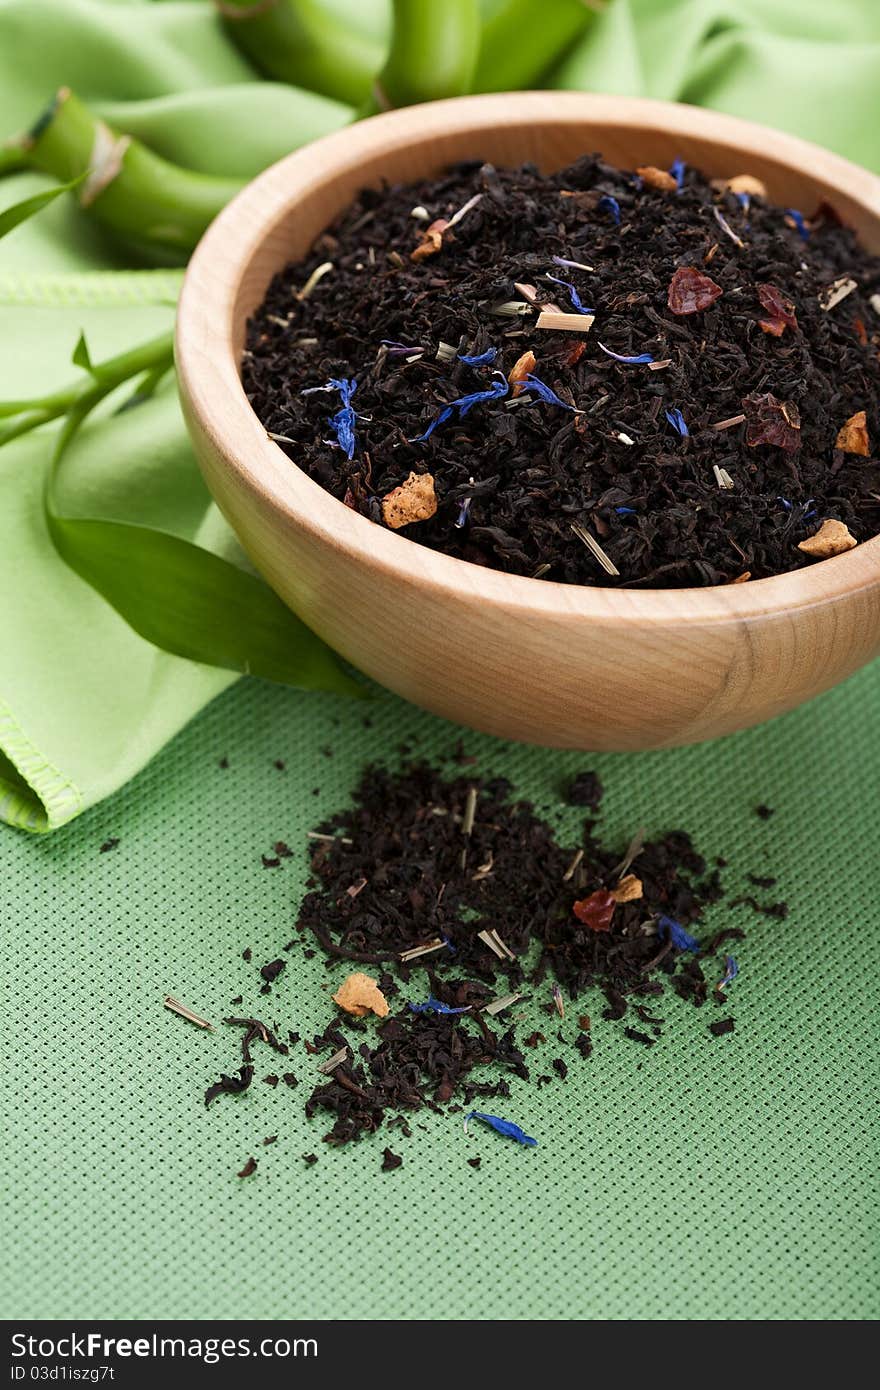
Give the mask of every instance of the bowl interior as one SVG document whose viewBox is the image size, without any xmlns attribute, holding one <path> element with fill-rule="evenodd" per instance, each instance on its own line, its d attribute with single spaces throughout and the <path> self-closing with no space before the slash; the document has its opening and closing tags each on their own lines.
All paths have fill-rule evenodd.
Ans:
<svg viewBox="0 0 880 1390">
<path fill-rule="evenodd" d="M 412 119 L 405 139 L 399 130 L 378 148 L 365 150 L 349 137 L 350 154 L 339 134 L 324 143 L 330 156 L 317 176 L 313 168 L 301 182 L 292 166 L 289 204 L 268 221 L 244 264 L 234 305 L 232 336 L 236 354 L 243 346 L 246 320 L 263 299 L 270 278 L 287 263 L 306 254 L 317 235 L 345 209 L 362 188 L 425 179 L 458 161 L 475 159 L 506 167 L 532 161 L 544 172 L 554 172 L 587 153 L 595 153 L 624 169 L 650 163 L 666 169 L 679 156 L 713 178 L 749 172 L 764 181 L 771 201 L 811 214 L 825 201 L 873 252 L 880 250 L 880 211 L 875 180 L 865 174 L 864 190 L 841 187 L 835 166 L 845 164 L 824 152 L 770 131 L 762 141 L 760 128 L 690 108 L 661 103 L 574 97 L 575 103 L 596 103 L 595 113 L 572 115 L 570 94 L 546 97 L 541 119 L 530 105 L 535 96 L 512 96 L 457 103 L 472 108 L 472 119 L 451 126 Z M 505 103 L 505 123 L 498 122 L 499 103 Z M 456 103 L 439 103 L 435 109 L 452 108 Z"/>
<path fill-rule="evenodd" d="M 578 617 L 661 627 L 667 622 L 728 624 L 832 602 L 880 583 L 880 538 L 870 539 L 844 555 L 784 574 L 739 585 L 669 590 L 612 589 L 537 581 L 470 564 L 419 545 L 352 512 L 299 469 L 266 435 L 245 397 L 239 367 L 248 316 L 259 306 L 272 275 L 303 254 L 363 187 L 423 178 L 461 160 L 491 161 L 500 167 L 531 161 L 546 171 L 559 169 L 585 153 L 597 152 L 623 168 L 649 162 L 666 168 L 679 156 L 714 178 L 748 172 L 764 180 L 772 201 L 809 212 L 828 202 L 871 250 L 880 250 L 880 179 L 838 157 L 798 139 L 720 114 L 670 103 L 569 93 L 530 93 L 457 99 L 375 117 L 327 137 L 287 157 L 253 181 L 217 218 L 191 259 L 180 303 L 177 335 L 178 371 L 183 399 L 210 485 L 251 553 L 259 553 L 262 535 L 289 529 L 340 559 L 384 573 L 390 581 L 423 587 L 480 605 L 495 604 L 537 623 L 564 611 Z M 270 579 L 286 573 L 288 558 L 261 562 Z"/>
</svg>

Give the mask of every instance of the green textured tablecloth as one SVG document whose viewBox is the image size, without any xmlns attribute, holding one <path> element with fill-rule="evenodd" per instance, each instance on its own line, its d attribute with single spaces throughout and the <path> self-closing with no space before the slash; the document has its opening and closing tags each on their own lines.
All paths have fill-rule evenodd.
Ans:
<svg viewBox="0 0 880 1390">
<path fill-rule="evenodd" d="M 345 799 L 365 758 L 394 758 L 405 735 L 433 758 L 452 749 L 459 732 L 383 694 L 366 729 L 363 708 L 244 681 L 226 692 L 119 793 L 92 805 L 143 763 L 227 678 L 150 652 L 50 557 L 15 477 L 35 488 L 42 447 L 36 438 L 0 457 L 5 526 L 0 686 L 20 728 L 40 725 L 32 762 L 14 770 L 8 722 L 0 723 L 0 790 L 31 825 L 46 824 L 45 788 L 75 781 L 80 799 L 52 802 L 50 823 L 92 806 L 48 838 L 0 830 L 0 914 L 8 936 L 3 955 L 6 1257 L 0 1272 L 0 1314 L 17 1318 L 183 1317 L 758 1319 L 876 1318 L 879 1310 L 876 983 L 880 665 L 785 720 L 713 745 L 652 755 L 580 758 L 465 736 L 466 746 L 571 828 L 558 791 L 568 774 L 595 765 L 607 785 L 606 829 L 623 847 L 636 825 L 694 828 L 706 853 L 729 857 L 731 889 L 743 888 L 745 872 L 776 874 L 792 914 L 784 923 L 717 906 L 708 926 L 748 925 L 731 1002 L 737 1032 L 714 1040 L 708 1018 L 672 996 L 663 1005 L 671 1026 L 650 1051 L 621 1037 L 622 1024 L 597 1023 L 591 1062 L 552 1044 L 535 1061 L 565 1055 L 571 1074 L 542 1089 L 516 1082 L 505 1110 L 541 1142 L 528 1152 L 485 1131 L 464 1139 L 458 1117 L 427 1115 L 408 1141 L 393 1131 L 403 1169 L 379 1173 L 383 1137 L 331 1152 L 302 1114 L 313 1066 L 300 1046 L 290 1058 L 300 1088 L 263 1086 L 204 1110 L 204 1086 L 236 1063 L 237 1034 L 198 1032 L 160 1006 L 170 991 L 218 1022 L 241 992 L 245 1008 L 265 1009 L 255 968 L 289 940 L 305 875 L 305 832 Z M 875 167 L 877 7 L 787 0 L 618 0 L 562 71 L 561 82 L 704 101 L 813 136 Z M 216 37 L 206 4 L 182 0 L 156 6 L 77 0 L 0 0 L 0 112 L 26 120 L 32 91 L 71 78 L 118 120 L 122 105 L 164 152 L 215 168 L 222 154 L 246 172 L 291 140 L 297 98 L 258 82 Z M 81 276 L 121 260 L 58 205 L 5 242 L 0 267 L 4 393 L 32 370 L 21 353 L 37 312 L 44 314 L 42 371 L 57 381 L 82 316 L 104 351 L 163 313 L 154 281 Z M 208 540 L 212 525 L 168 392 L 125 434 L 125 489 L 116 463 L 119 423 L 108 419 L 80 439 L 71 485 L 147 509 Z M 305 1034 L 327 1023 L 330 974 L 297 951 L 270 1000 L 270 1017 Z M 298 852 L 281 870 L 263 870 L 259 856 L 282 837 Z M 260 1160 L 252 1180 L 234 1176 L 250 1153 Z M 767 823 L 752 812 L 758 800 L 777 808 Z M 276 124 L 265 116 L 269 96 L 284 106 Z M 382 6 L 349 6 L 374 21 Z M 225 132 L 207 144 L 193 129 Z"/>
<path fill-rule="evenodd" d="M 483 1130 L 465 1139 L 460 1116 L 419 1115 L 410 1140 L 395 1130 L 334 1152 L 320 1142 L 328 1124 L 302 1115 L 315 1064 L 298 1045 L 289 1060 L 300 1087 L 253 1085 L 249 1093 L 203 1106 L 204 1086 L 237 1063 L 238 1030 L 203 1034 L 161 1008 L 169 990 L 215 1021 L 246 1008 L 308 1035 L 329 1020 L 328 984 L 346 973 L 296 952 L 269 1001 L 259 996 L 257 969 L 289 939 L 304 878 L 305 832 L 344 800 L 365 756 L 394 759 L 405 736 L 431 757 L 452 750 L 459 731 L 384 696 L 363 728 L 364 711 L 336 698 L 305 701 L 254 681 L 228 691 L 122 792 L 50 837 L 4 836 L 1 894 L 10 931 L 2 962 L 6 978 L 5 1181 L 13 1196 L 0 1282 L 0 1307 L 7 1317 L 162 1317 L 798 1319 L 872 1319 L 880 1312 L 878 1256 L 877 879 L 880 667 L 874 666 L 837 691 L 765 728 L 682 752 L 583 759 L 465 735 L 465 746 L 570 826 L 578 814 L 560 807 L 559 785 L 573 770 L 593 764 L 607 783 L 606 830 L 623 847 L 636 825 L 694 827 L 705 850 L 730 858 L 729 886 L 740 889 L 746 871 L 776 874 L 792 913 L 784 923 L 717 906 L 710 925 L 746 924 L 749 938 L 735 949 L 742 972 L 729 994 L 737 1032 L 715 1040 L 706 1029 L 716 1012 L 664 998 L 665 1036 L 649 1051 L 600 1018 L 601 997 L 584 1001 L 596 1019 L 592 1060 L 558 1044 L 544 1014 L 534 1016 L 552 1042 L 528 1058 L 537 1074 L 557 1055 L 569 1061 L 569 1079 L 542 1088 L 516 1081 L 502 1111 L 540 1140 L 530 1151 Z M 282 870 L 263 870 L 259 857 L 281 836 L 297 851 Z M 385 1143 L 405 1158 L 398 1172 L 379 1172 Z M 253 1179 L 235 1177 L 251 1153 L 260 1161 Z M 264 1049 L 257 1076 L 284 1068 Z M 776 808 L 769 822 L 753 814 L 760 799 Z M 572 1040 L 577 1007 L 561 1026 Z"/>
</svg>

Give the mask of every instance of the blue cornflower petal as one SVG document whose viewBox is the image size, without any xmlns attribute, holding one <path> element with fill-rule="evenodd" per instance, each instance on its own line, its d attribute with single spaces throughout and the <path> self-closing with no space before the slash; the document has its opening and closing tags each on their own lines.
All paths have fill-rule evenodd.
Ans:
<svg viewBox="0 0 880 1390">
<path fill-rule="evenodd" d="M 597 207 L 599 211 L 606 211 L 610 213 L 615 225 L 620 226 L 621 222 L 621 211 L 618 201 L 612 195 L 604 195 L 598 202 Z"/>
<path fill-rule="evenodd" d="M 471 367 L 491 364 L 497 355 L 497 349 L 494 347 L 489 347 L 486 351 L 478 355 L 467 355 L 459 354 L 459 360 L 465 364 Z"/>
<path fill-rule="evenodd" d="M 538 1141 L 524 1133 L 522 1129 L 514 1123 L 493 1115 L 481 1112 L 472 1111 L 464 1118 L 465 1131 L 468 1122 L 473 1119 L 478 1119 L 486 1123 L 500 1134 L 509 1137 L 526 1146 L 537 1146 Z"/>
<path fill-rule="evenodd" d="M 338 442 L 350 461 L 353 457 L 356 445 L 355 430 L 356 412 L 349 406 L 344 406 L 330 418 L 330 424 L 336 434 Z"/>
<path fill-rule="evenodd" d="M 353 457 L 356 445 L 355 432 L 356 413 L 351 404 L 351 399 L 357 388 L 357 379 L 344 379 L 330 378 L 324 386 L 308 388 L 300 393 L 305 395 L 323 392 L 338 391 L 342 402 L 341 408 L 330 418 L 329 422 L 335 433 L 339 444 L 349 459 Z"/>
<path fill-rule="evenodd" d="M 467 522 L 472 499 L 469 497 L 462 500 L 459 505 L 459 513 L 454 523 L 455 529 L 463 529 Z"/>
<path fill-rule="evenodd" d="M 719 990 L 724 988 L 732 982 L 738 976 L 740 968 L 735 958 L 730 955 L 725 955 L 725 972 L 718 986 Z"/>
<path fill-rule="evenodd" d="M 664 411 L 665 417 L 669 424 L 683 437 L 689 437 L 689 430 L 681 411 L 676 408 Z"/>
<path fill-rule="evenodd" d="M 498 373 L 498 378 L 485 390 L 467 394 L 451 402 L 442 409 L 423 435 L 409 441 L 410 443 L 423 442 L 428 439 L 436 428 L 450 418 L 456 409 L 459 414 L 459 418 L 463 418 L 477 403 L 501 398 L 507 395 L 509 388 L 506 378 Z"/>
<path fill-rule="evenodd" d="M 687 167 L 684 161 L 680 158 L 676 158 L 671 165 L 669 172 L 675 178 L 679 192 L 683 189 L 685 173 Z"/>
<path fill-rule="evenodd" d="M 634 508 L 623 506 L 618 506 L 614 508 L 616 514 L 624 516 L 637 514 Z"/>
<path fill-rule="evenodd" d="M 547 273 L 546 278 L 554 283 L 567 288 L 572 305 L 578 313 L 589 315 L 593 314 L 594 310 L 585 306 L 582 302 L 576 287 L 566 280 L 560 278 Z"/>
<path fill-rule="evenodd" d="M 508 393 L 509 387 L 506 377 L 500 376 L 487 390 L 470 393 L 450 403 L 452 408 L 458 409 L 460 419 L 464 417 L 475 405 L 482 402 L 505 397 Z"/>
<path fill-rule="evenodd" d="M 799 210 L 792 208 L 788 208 L 784 210 L 794 223 L 797 230 L 802 239 L 806 240 L 809 239 L 810 233 L 803 215 Z"/>
<path fill-rule="evenodd" d="M 453 415 L 453 410 L 451 406 L 447 406 L 441 410 L 437 417 L 430 423 L 423 435 L 409 441 L 413 443 L 426 441 L 433 433 L 436 428 L 447 421 Z"/>
<path fill-rule="evenodd" d="M 549 386 L 530 373 L 524 377 L 522 389 L 530 391 L 537 397 L 552 405 L 556 405 L 570 411 L 575 409 L 559 397 Z"/>
<path fill-rule="evenodd" d="M 469 1006 L 458 1008 L 453 1008 L 436 999 L 432 994 L 424 1003 L 409 1003 L 408 1006 L 411 1011 L 418 1013 L 432 1012 L 447 1015 L 456 1015 L 471 1011 Z"/>
<path fill-rule="evenodd" d="M 602 351 L 614 359 L 624 364 L 633 365 L 639 365 L 652 363 L 655 360 L 651 354 L 646 353 L 630 356 L 619 354 L 607 348 L 600 342 L 597 344 Z"/>
<path fill-rule="evenodd" d="M 700 949 L 699 942 L 678 923 L 674 919 L 662 914 L 658 919 L 658 934 L 661 939 L 669 939 L 676 950 L 698 953 Z"/>
</svg>

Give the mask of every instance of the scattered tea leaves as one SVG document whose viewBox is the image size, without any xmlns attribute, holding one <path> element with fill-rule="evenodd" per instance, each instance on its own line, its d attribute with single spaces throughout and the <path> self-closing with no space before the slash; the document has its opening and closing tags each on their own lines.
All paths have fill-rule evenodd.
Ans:
<svg viewBox="0 0 880 1390">
<path fill-rule="evenodd" d="M 253 1079 L 254 1069 L 251 1064 L 240 1067 L 238 1077 L 221 1074 L 219 1080 L 208 1087 L 205 1093 L 205 1104 L 207 1108 L 220 1094 L 239 1094 L 248 1089 Z"/>
<path fill-rule="evenodd" d="M 710 1031 L 716 1038 L 733 1032 L 735 1026 L 733 1017 L 727 1017 L 727 1018 L 711 1022 L 708 1026 Z"/>
</svg>

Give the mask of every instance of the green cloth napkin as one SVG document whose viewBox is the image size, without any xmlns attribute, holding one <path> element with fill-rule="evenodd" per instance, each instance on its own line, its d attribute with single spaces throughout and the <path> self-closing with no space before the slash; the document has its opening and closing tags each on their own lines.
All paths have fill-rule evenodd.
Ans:
<svg viewBox="0 0 880 1390">
<path fill-rule="evenodd" d="M 186 722 L 236 677 L 155 651 L 57 558 L 42 523 L 38 500 L 52 435 L 44 430 L 0 451 L 0 535 L 5 601 L 0 607 L 0 818 L 30 830 L 52 830 L 123 784 Z M 346 123 L 351 113 L 337 102 L 259 79 L 227 40 L 208 0 L 0 0 L 0 138 L 27 127 L 57 87 L 67 83 L 107 118 L 182 164 L 214 173 L 251 175 L 297 146 Z M 874 77 L 880 52 L 880 6 L 837 0 L 832 7 L 792 0 L 613 0 L 551 78 L 558 86 L 700 102 L 806 135 L 874 168 L 880 161 L 873 137 L 880 101 Z M 180 274 L 140 268 L 64 198 L 0 243 L 0 397 L 42 393 L 72 377 L 69 357 L 81 329 L 86 329 L 94 356 L 107 356 L 168 326 Z M 108 411 L 83 431 L 65 467 L 65 508 L 149 522 L 233 556 L 236 544 L 211 503 L 196 470 L 170 381 L 153 400 L 118 418 Z M 385 0 L 328 0 L 328 8 L 365 34 L 387 33 Z M 19 174 L 0 181 L 0 209 L 48 184 L 37 175 Z"/>
</svg>

